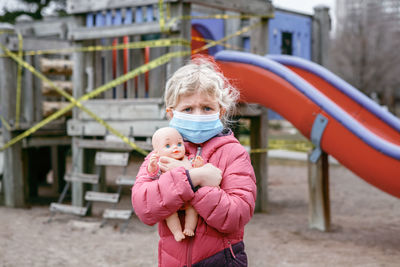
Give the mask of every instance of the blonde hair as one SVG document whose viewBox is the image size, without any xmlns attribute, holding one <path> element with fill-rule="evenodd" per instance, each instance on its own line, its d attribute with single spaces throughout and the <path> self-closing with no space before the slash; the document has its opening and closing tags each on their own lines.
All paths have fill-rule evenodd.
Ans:
<svg viewBox="0 0 400 267">
<path fill-rule="evenodd" d="M 174 108 L 178 103 L 180 95 L 195 93 L 196 91 L 205 92 L 216 97 L 220 107 L 226 110 L 221 119 L 222 122 L 226 127 L 229 122 L 229 120 L 235 111 L 236 103 L 239 97 L 239 91 L 231 85 L 218 68 L 215 63 L 205 58 L 196 58 L 191 60 L 188 64 L 178 69 L 166 83 L 165 93 L 164 97 L 166 108 Z"/>
</svg>

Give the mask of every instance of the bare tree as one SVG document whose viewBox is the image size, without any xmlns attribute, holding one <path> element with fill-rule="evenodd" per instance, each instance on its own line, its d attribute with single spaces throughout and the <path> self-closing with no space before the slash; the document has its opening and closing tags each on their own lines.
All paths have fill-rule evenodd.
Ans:
<svg viewBox="0 0 400 267">
<path fill-rule="evenodd" d="M 332 69 L 340 76 L 367 95 L 374 93 L 378 95 L 382 103 L 386 105 L 392 112 L 394 108 L 394 96 L 395 90 L 400 86 L 400 53 L 397 51 L 400 46 L 400 36 L 397 28 L 400 24 L 399 13 L 389 8 L 386 2 L 391 1 L 361 1 L 364 5 L 348 12 L 344 18 L 338 22 L 339 26 L 335 39 L 333 41 L 331 57 Z"/>
</svg>

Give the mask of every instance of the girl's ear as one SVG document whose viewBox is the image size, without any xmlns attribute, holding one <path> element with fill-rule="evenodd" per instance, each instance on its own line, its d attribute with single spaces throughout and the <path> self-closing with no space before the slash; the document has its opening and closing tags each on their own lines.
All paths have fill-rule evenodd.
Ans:
<svg viewBox="0 0 400 267">
<path fill-rule="evenodd" d="M 166 111 L 167 119 L 169 119 L 169 120 L 173 118 L 173 113 L 171 108 L 166 108 Z"/>
<path fill-rule="evenodd" d="M 220 114 L 219 118 L 221 119 L 224 115 L 226 113 L 226 109 L 222 108 L 220 108 Z"/>
</svg>

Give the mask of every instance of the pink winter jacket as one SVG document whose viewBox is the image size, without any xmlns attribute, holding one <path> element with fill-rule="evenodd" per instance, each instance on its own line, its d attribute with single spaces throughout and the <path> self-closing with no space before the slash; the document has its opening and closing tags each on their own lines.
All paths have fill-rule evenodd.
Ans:
<svg viewBox="0 0 400 267">
<path fill-rule="evenodd" d="M 210 257 L 224 249 L 228 248 L 237 243 L 243 240 L 244 228 L 253 215 L 256 197 L 256 181 L 249 155 L 235 137 L 231 134 L 224 136 L 217 136 L 202 144 L 202 151 L 201 155 L 205 162 L 210 163 L 222 170 L 222 180 L 219 188 L 215 187 L 201 187 L 195 193 L 189 181 L 186 170 L 181 166 L 163 174 L 157 179 L 152 179 L 147 176 L 148 155 L 141 166 L 135 184 L 132 189 L 132 204 L 136 214 L 145 224 L 152 225 L 159 223 L 159 232 L 160 238 L 158 252 L 158 265 L 165 267 L 190 265 Z M 189 203 L 197 210 L 199 217 L 194 238 L 186 237 L 182 242 L 176 242 L 165 221 L 168 216 L 180 209 L 185 202 Z M 198 145 L 186 141 L 185 146 L 187 154 L 196 154 Z M 179 213 L 182 223 L 184 219 L 184 214 Z"/>
</svg>

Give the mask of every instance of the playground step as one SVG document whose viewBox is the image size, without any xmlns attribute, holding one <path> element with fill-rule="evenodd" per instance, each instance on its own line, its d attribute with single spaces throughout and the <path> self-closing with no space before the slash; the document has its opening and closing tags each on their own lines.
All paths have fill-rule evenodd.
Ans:
<svg viewBox="0 0 400 267">
<path fill-rule="evenodd" d="M 129 176 L 128 176 L 121 175 L 117 177 L 116 182 L 117 185 L 128 186 L 133 186 L 135 182 L 135 177 Z"/>
<path fill-rule="evenodd" d="M 127 166 L 129 157 L 129 153 L 125 153 L 105 152 L 97 152 L 96 154 L 95 163 L 96 165 L 107 166 Z"/>
<path fill-rule="evenodd" d="M 105 209 L 103 213 L 103 218 L 106 219 L 115 219 L 128 220 L 132 215 L 133 211 L 131 210 L 121 210 L 109 209 Z"/>
<path fill-rule="evenodd" d="M 85 207 L 80 207 L 69 205 L 57 203 L 51 203 L 50 207 L 50 211 L 53 212 L 59 212 L 77 215 L 80 216 L 85 216 L 87 212 L 87 208 Z"/>
<path fill-rule="evenodd" d="M 117 193 L 106 193 L 90 191 L 87 191 L 85 195 L 85 200 L 90 201 L 106 202 L 111 203 L 118 203 L 120 195 Z"/>
<path fill-rule="evenodd" d="M 74 173 L 69 173 L 64 176 L 64 180 L 66 181 L 73 182 L 78 182 L 94 184 L 98 184 L 99 180 L 99 175 L 95 174 Z"/>
</svg>

